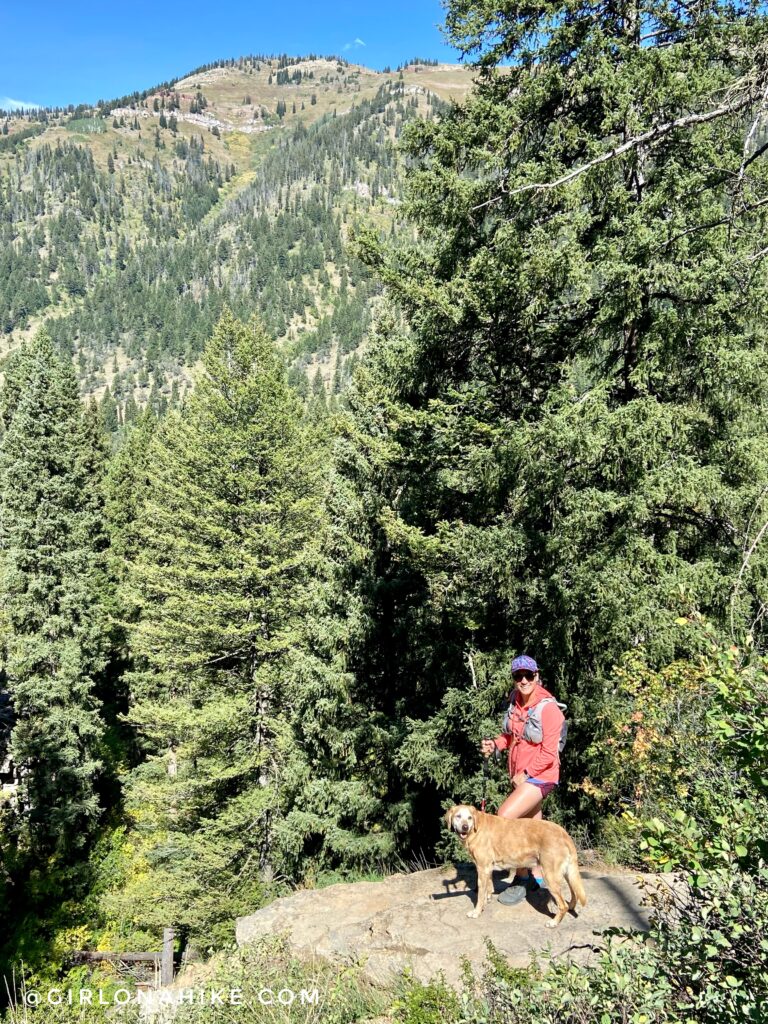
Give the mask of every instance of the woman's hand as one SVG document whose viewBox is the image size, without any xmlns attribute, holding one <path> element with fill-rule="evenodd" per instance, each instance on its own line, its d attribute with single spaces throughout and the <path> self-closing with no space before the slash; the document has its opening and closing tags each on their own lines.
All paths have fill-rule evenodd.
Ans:
<svg viewBox="0 0 768 1024">
<path fill-rule="evenodd" d="M 491 756 L 494 752 L 496 748 L 494 741 L 491 739 L 483 739 L 480 746 L 481 752 L 485 757 Z"/>
<path fill-rule="evenodd" d="M 515 788 L 526 782 L 528 777 L 523 770 L 512 777 L 512 782 Z"/>
</svg>

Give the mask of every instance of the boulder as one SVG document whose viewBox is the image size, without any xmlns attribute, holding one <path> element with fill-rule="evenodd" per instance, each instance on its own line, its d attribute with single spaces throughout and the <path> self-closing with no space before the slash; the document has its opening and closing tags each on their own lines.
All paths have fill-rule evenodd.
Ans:
<svg viewBox="0 0 768 1024">
<path fill-rule="evenodd" d="M 526 967 L 532 954 L 549 948 L 553 954 L 584 962 L 603 944 L 602 930 L 615 927 L 647 930 L 650 910 L 644 906 L 640 875 L 582 871 L 588 906 L 566 916 L 557 930 L 544 927 L 552 917 L 547 890 L 542 889 L 514 907 L 503 906 L 494 896 L 478 919 L 466 918 L 475 901 L 476 874 L 472 865 L 459 865 L 395 875 L 378 882 L 343 883 L 317 890 L 303 890 L 277 900 L 254 914 L 237 919 L 236 936 L 239 947 L 271 934 L 285 934 L 293 951 L 300 957 L 321 957 L 334 963 L 361 961 L 368 979 L 382 984 L 408 966 L 416 978 L 426 982 L 441 970 L 450 984 L 461 984 L 461 958 L 466 957 L 477 972 L 487 958 L 487 938 L 515 966 Z M 504 872 L 495 874 L 495 894 L 505 889 Z"/>
</svg>

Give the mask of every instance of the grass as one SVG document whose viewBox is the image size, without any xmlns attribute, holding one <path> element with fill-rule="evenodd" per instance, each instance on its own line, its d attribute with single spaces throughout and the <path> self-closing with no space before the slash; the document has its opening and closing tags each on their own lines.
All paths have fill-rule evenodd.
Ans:
<svg viewBox="0 0 768 1024">
<path fill-rule="evenodd" d="M 344 1024 L 383 1016 L 394 1001 L 395 990 L 376 987 L 365 978 L 362 962 L 353 962 L 339 966 L 319 960 L 309 962 L 300 960 L 291 953 L 283 937 L 271 936 L 255 944 L 233 952 L 219 954 L 206 964 L 194 964 L 179 976 L 171 989 L 164 990 L 164 998 L 185 989 L 193 1002 L 179 1002 L 173 1019 L 178 1024 L 327 1024 Z M 22 997 L 15 998 L 0 1021 L 7 1024 L 103 1024 L 104 1019 L 138 1024 L 140 1018 L 135 1001 L 123 1007 L 107 1006 L 47 1005 L 44 1000 L 38 1007 L 27 1007 Z M 105 1002 L 112 1003 L 111 991 L 93 975 L 82 980 L 82 987 L 103 990 Z M 223 993 L 223 1005 L 211 1005 L 211 991 Z M 73 1002 L 77 1004 L 79 995 L 73 985 Z"/>
</svg>

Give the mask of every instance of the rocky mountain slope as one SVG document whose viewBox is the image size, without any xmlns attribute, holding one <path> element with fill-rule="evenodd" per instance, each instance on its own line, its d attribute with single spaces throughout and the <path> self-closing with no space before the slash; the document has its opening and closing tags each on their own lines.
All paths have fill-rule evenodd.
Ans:
<svg viewBox="0 0 768 1024">
<path fill-rule="evenodd" d="M 377 286 L 345 248 L 350 228 L 363 218 L 396 235 L 399 181 L 396 141 L 409 118 L 433 116 L 448 99 L 461 99 L 471 86 L 471 71 L 460 66 L 413 63 L 386 74 L 334 59 L 253 56 L 201 68 L 179 80 L 97 106 L 6 117 L 0 141 L 0 353 L 7 352 L 45 323 L 57 344 L 75 360 L 85 396 L 103 397 L 108 386 L 120 423 L 145 402 L 167 403 L 189 383 L 189 371 L 225 302 L 242 316 L 258 310 L 294 365 L 297 386 L 339 390 L 365 338 Z"/>
</svg>

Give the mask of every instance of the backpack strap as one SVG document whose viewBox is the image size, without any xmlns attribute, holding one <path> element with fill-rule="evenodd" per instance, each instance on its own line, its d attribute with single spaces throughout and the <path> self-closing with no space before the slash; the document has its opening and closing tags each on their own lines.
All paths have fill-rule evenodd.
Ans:
<svg viewBox="0 0 768 1024">
<path fill-rule="evenodd" d="M 543 699 L 535 706 L 534 710 L 541 707 L 546 704 L 555 703 L 564 715 L 567 710 L 567 705 L 558 701 L 555 697 L 548 697 Z"/>
</svg>

